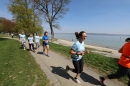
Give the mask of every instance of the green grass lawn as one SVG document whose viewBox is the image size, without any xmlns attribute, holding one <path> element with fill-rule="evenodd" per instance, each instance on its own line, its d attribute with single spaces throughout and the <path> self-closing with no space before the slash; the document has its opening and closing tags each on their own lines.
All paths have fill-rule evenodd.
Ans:
<svg viewBox="0 0 130 86">
<path fill-rule="evenodd" d="M 3 37 L 10 37 L 6 34 L 0 34 L 0 38 Z"/>
<path fill-rule="evenodd" d="M 23 49 L 19 49 L 20 45 L 20 43 L 18 41 L 9 39 L 1 38 L 0 39 L 0 86 L 45 86 L 50 82 L 47 79 L 46 75 L 43 72 L 40 67 L 35 61 L 33 57 L 28 51 L 24 51 Z M 2 37 L 1 35 L 0 37 Z"/>
<path fill-rule="evenodd" d="M 8 37 L 12 38 L 12 36 L 10 35 L 4 34 L 0 34 L 0 38 L 3 37 Z M 13 38 L 18 38 L 18 36 L 16 35 L 14 35 Z"/>
<path fill-rule="evenodd" d="M 84 54 L 84 58 L 83 56 L 86 65 L 93 68 L 99 72 L 103 75 L 112 74 L 110 73 L 115 73 L 118 68 L 118 64 L 117 63 L 119 59 L 110 57 L 108 57 L 98 54 L 90 52 L 89 54 L 85 55 Z M 51 43 L 50 41 L 50 49 L 59 53 L 68 57 L 69 59 L 70 57 L 70 53 L 69 52 L 71 48 L 72 47 L 66 46 L 64 46 L 59 44 Z M 124 77 L 120 79 L 122 82 L 127 83 L 128 82 L 128 78 L 126 77 Z"/>
</svg>

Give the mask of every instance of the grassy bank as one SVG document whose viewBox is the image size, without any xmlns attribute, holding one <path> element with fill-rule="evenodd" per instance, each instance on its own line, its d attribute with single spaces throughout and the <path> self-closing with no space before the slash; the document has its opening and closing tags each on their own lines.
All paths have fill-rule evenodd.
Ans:
<svg viewBox="0 0 130 86">
<path fill-rule="evenodd" d="M 40 68 L 40 66 L 36 64 L 36 63 L 34 59 L 28 51 L 25 51 L 21 49 L 19 49 L 20 45 L 20 43 L 18 41 L 14 40 L 6 39 L 4 38 L 0 38 L 0 86 L 46 86 L 48 84 L 48 80 L 47 80 L 46 76 Z M 2 37 L 1 35 L 0 37 Z"/>
<path fill-rule="evenodd" d="M 10 35 L 4 34 L 0 34 L 0 38 L 3 37 L 8 37 L 12 38 L 12 36 Z M 15 34 L 13 37 L 14 38 L 18 38 L 18 35 Z"/>
<path fill-rule="evenodd" d="M 95 69 L 101 73 L 103 75 L 110 74 L 111 73 L 115 73 L 118 67 L 118 64 L 117 63 L 119 59 L 115 58 L 108 57 L 94 53 L 90 52 L 88 55 L 84 55 L 84 60 L 86 65 Z M 66 57 L 70 58 L 70 53 L 69 52 L 71 48 L 71 47 L 61 45 L 53 43 L 50 43 L 50 49 L 63 55 L 68 56 Z M 119 80 L 125 83 L 129 82 L 128 81 L 128 78 L 126 77 L 124 77 Z"/>
<path fill-rule="evenodd" d="M 0 34 L 0 38 L 3 37 L 9 37 L 9 35 L 5 34 Z"/>
</svg>

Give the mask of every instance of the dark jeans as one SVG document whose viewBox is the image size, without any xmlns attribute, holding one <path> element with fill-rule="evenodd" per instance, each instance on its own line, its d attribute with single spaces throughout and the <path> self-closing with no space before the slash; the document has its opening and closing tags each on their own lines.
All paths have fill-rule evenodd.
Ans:
<svg viewBox="0 0 130 86">
<path fill-rule="evenodd" d="M 84 66 L 83 58 L 77 61 L 73 61 L 73 64 L 75 69 L 73 69 L 73 72 L 79 74 L 77 73 L 81 73 L 83 70 L 83 64 Z"/>
<path fill-rule="evenodd" d="M 31 51 L 31 45 L 34 51 L 34 44 L 29 44 L 29 48 Z"/>
<path fill-rule="evenodd" d="M 108 75 L 109 80 L 110 79 L 114 79 L 117 78 L 117 79 L 122 77 L 126 75 L 127 75 L 129 79 L 128 86 L 130 86 L 130 68 L 127 68 L 119 64 L 118 67 L 119 65 L 119 67 L 116 73 L 114 74 L 112 74 Z"/>
</svg>

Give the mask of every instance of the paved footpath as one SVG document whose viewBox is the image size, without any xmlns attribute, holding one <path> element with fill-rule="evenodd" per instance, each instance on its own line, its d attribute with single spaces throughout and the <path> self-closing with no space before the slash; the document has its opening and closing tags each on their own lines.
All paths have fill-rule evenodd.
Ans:
<svg viewBox="0 0 130 86">
<path fill-rule="evenodd" d="M 66 65 L 68 65 L 73 68 L 72 60 L 67 58 L 68 57 L 63 56 L 52 51 L 50 51 L 50 57 L 48 57 L 44 55 L 43 56 L 42 49 L 42 45 L 39 50 L 34 53 L 35 52 L 31 52 L 31 53 L 34 57 L 36 61 L 41 67 L 41 68 L 45 73 L 46 74 L 48 79 L 50 80 L 50 84 L 53 86 L 78 86 L 80 85 L 76 83 L 72 80 L 73 78 L 76 74 L 70 71 L 68 72 L 65 71 Z M 111 80 L 107 80 L 105 81 L 105 85 L 102 85 L 101 85 L 99 81 L 99 76 L 101 76 L 92 69 L 88 67 L 84 67 L 84 70 L 79 79 L 81 82 L 80 86 L 103 86 L 107 85 L 105 86 L 122 86 L 124 85 L 120 83 L 114 80 L 115 81 Z"/>
<path fill-rule="evenodd" d="M 72 80 L 73 78 L 76 74 L 70 71 L 68 72 L 65 71 L 66 65 L 68 65 L 73 68 L 72 60 L 67 58 L 68 57 L 63 56 L 52 51 L 50 51 L 49 55 L 51 56 L 49 57 L 48 57 L 44 55 L 43 55 L 42 51 L 42 47 L 41 45 L 39 51 L 34 52 L 36 53 L 30 51 L 30 52 L 34 57 L 37 63 L 38 64 L 39 64 L 41 68 L 45 73 L 47 76 L 47 77 L 50 81 L 51 86 L 124 86 L 124 85 L 115 80 L 107 80 L 105 81 L 105 85 L 101 85 L 99 81 L 99 78 L 100 74 L 99 74 L 92 69 L 88 67 L 84 67 L 84 70 L 79 79 L 81 82 L 81 84 L 78 84 L 76 83 Z M 26 43 L 27 49 L 28 47 L 28 43 Z"/>
</svg>

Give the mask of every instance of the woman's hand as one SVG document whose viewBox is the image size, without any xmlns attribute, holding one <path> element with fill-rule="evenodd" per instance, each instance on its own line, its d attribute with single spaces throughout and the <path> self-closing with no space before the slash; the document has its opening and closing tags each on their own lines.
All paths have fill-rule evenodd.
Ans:
<svg viewBox="0 0 130 86">
<path fill-rule="evenodd" d="M 89 50 L 86 50 L 85 53 L 88 54 L 89 54 Z"/>
<path fill-rule="evenodd" d="M 48 40 L 45 40 L 46 43 L 48 43 Z"/>
<path fill-rule="evenodd" d="M 79 52 L 76 54 L 81 55 L 82 55 L 83 57 L 84 53 L 85 52 Z"/>
</svg>

